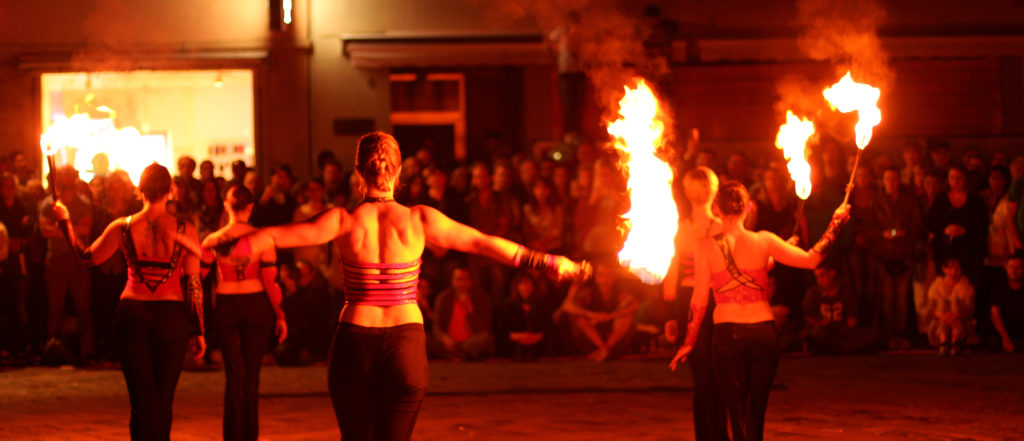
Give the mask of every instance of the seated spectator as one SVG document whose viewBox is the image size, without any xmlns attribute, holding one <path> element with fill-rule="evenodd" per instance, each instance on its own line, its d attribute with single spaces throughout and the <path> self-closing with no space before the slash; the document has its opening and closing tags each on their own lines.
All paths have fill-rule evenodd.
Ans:
<svg viewBox="0 0 1024 441">
<path fill-rule="evenodd" d="M 943 277 L 934 280 L 928 291 L 925 319 L 928 323 L 929 339 L 933 346 L 938 346 L 940 355 L 956 354 L 960 352 L 966 339 L 973 335 L 975 290 L 963 273 L 960 262 L 954 258 L 947 258 L 942 265 Z"/>
<path fill-rule="evenodd" d="M 804 319 L 807 325 L 808 342 L 813 354 L 839 354 L 855 352 L 869 347 L 875 340 L 870 331 L 857 329 L 857 312 L 858 306 L 855 298 L 847 288 L 838 282 L 835 266 L 826 264 L 820 266 L 814 270 L 816 285 L 809 288 L 803 302 Z"/>
<path fill-rule="evenodd" d="M 993 324 L 1000 338 L 1002 351 L 1007 353 L 1018 352 L 1024 352 L 1024 255 L 1016 254 L 1008 258 L 1005 266 L 1007 281 L 995 286 L 991 296 L 992 301 L 991 314 Z"/>
<path fill-rule="evenodd" d="M 451 359 L 480 359 L 493 354 L 494 340 L 491 331 L 491 307 L 489 297 L 475 287 L 470 271 L 463 266 L 453 271 L 451 287 L 439 293 L 435 301 L 434 310 L 433 336 L 435 341 L 436 352 L 443 357 Z"/>
<path fill-rule="evenodd" d="M 309 263 L 301 260 L 292 265 L 281 265 L 279 279 L 284 297 L 280 305 L 286 316 L 289 331 L 286 340 L 274 350 L 274 355 L 279 365 L 303 365 L 326 359 L 327 350 L 336 322 L 337 314 L 332 310 L 325 282 Z"/>
<path fill-rule="evenodd" d="M 529 275 L 524 273 L 516 276 L 512 284 L 512 293 L 500 310 L 499 317 L 503 334 L 502 341 L 507 343 L 508 349 L 513 359 L 519 361 L 531 360 L 544 354 L 544 344 L 545 336 L 550 330 L 550 312 L 547 299 L 543 298 L 538 291 L 535 279 Z"/>
<path fill-rule="evenodd" d="M 570 288 L 567 297 L 555 315 L 556 322 L 564 317 L 569 319 L 579 348 L 591 347 L 593 351 L 589 353 L 588 358 L 596 361 L 603 361 L 611 356 L 620 354 L 628 341 L 629 336 L 633 328 L 634 315 L 640 305 L 632 296 L 620 289 L 615 264 L 598 264 L 595 269 L 595 275 L 592 281 L 574 283 Z"/>
</svg>

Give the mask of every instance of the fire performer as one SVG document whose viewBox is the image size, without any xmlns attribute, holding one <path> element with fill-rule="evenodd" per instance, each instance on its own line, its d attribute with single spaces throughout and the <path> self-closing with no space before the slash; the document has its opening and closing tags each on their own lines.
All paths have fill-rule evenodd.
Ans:
<svg viewBox="0 0 1024 441">
<path fill-rule="evenodd" d="M 721 232 L 721 222 L 712 212 L 712 205 L 718 190 L 719 182 L 716 174 L 708 167 L 698 167 L 687 172 L 683 178 L 684 195 L 692 207 L 691 213 L 683 213 L 676 238 L 676 253 L 672 264 L 666 274 L 663 290 L 663 298 L 672 305 L 673 316 L 666 325 L 666 333 L 673 342 L 678 338 L 678 323 L 685 320 L 695 285 L 695 251 L 699 240 L 711 237 Z M 713 322 L 710 314 L 706 314 L 699 326 L 700 332 L 688 361 L 694 383 L 693 412 L 695 439 L 699 441 L 728 440 L 726 410 L 714 380 L 714 374 L 711 358 L 711 347 Z M 708 309 L 714 310 L 714 303 L 709 300 Z"/>
<path fill-rule="evenodd" d="M 722 233 L 700 240 L 697 246 L 695 268 L 696 279 L 686 338 L 670 364 L 672 369 L 687 358 L 694 349 L 709 300 L 709 291 L 713 289 L 716 308 L 713 314 L 712 361 L 719 390 L 726 405 L 734 441 L 761 440 L 768 397 L 779 359 L 779 351 L 773 313 L 767 297 L 767 268 L 771 259 L 790 266 L 809 269 L 817 266 L 823 259 L 848 217 L 849 205 L 843 204 L 837 208 L 827 230 L 810 251 L 803 250 L 766 231 L 752 232 L 745 229 L 744 221 L 751 208 L 750 198 L 745 186 L 736 182 L 725 182 L 715 198 L 715 205 L 722 218 Z"/>
<path fill-rule="evenodd" d="M 254 254 L 273 247 L 285 248 L 318 245 L 333 240 L 340 250 L 345 281 L 346 303 L 332 344 L 328 374 L 328 384 L 335 412 L 342 435 L 346 441 L 379 439 L 400 440 L 411 437 L 428 381 L 425 335 L 422 316 L 416 302 L 420 261 L 425 245 L 482 255 L 513 266 L 539 269 L 560 279 L 588 274 L 587 264 L 574 262 L 564 257 L 538 252 L 499 237 L 489 236 L 450 219 L 437 210 L 426 206 L 406 207 L 394 201 L 394 190 L 400 174 L 401 156 L 397 140 L 382 131 L 363 135 L 357 145 L 355 169 L 362 181 L 364 201 L 350 213 L 340 208 L 333 208 L 304 222 L 262 229 L 251 237 Z"/>
<path fill-rule="evenodd" d="M 256 441 L 259 433 L 258 406 L 259 375 L 263 356 L 267 351 L 271 334 L 276 330 L 278 342 L 283 342 L 288 333 L 284 314 L 280 307 L 282 292 L 277 283 L 276 250 L 271 248 L 255 254 L 248 234 L 257 229 L 248 224 L 254 205 L 254 195 L 245 187 L 237 184 L 228 191 L 224 205 L 229 217 L 228 224 L 204 239 L 204 244 L 223 243 L 213 251 L 216 257 L 218 274 L 214 320 L 223 355 L 226 376 L 223 422 L 223 436 L 225 440 Z"/>
<path fill-rule="evenodd" d="M 124 253 L 128 266 L 128 281 L 121 294 L 114 322 L 116 342 L 131 404 L 130 433 L 132 440 L 168 440 L 170 436 L 174 393 L 190 342 L 198 359 L 205 351 L 202 311 L 202 290 L 199 277 L 200 263 L 196 255 L 185 252 L 184 243 L 199 243 L 196 228 L 169 215 L 165 209 L 173 186 L 171 176 L 166 167 L 153 163 L 142 172 L 138 189 L 144 200 L 144 207 L 133 215 L 117 219 L 109 224 L 99 238 L 87 247 L 81 245 L 72 230 L 68 210 L 59 200 L 54 206 L 54 212 L 64 235 L 79 259 L 88 264 L 98 265 L 110 258 L 119 249 Z M 188 292 L 182 292 L 183 279 L 187 280 Z"/>
</svg>

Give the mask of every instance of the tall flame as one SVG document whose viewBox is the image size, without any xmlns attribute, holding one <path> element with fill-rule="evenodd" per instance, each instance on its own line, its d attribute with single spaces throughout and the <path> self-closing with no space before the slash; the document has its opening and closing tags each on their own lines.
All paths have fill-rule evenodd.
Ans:
<svg viewBox="0 0 1024 441">
<path fill-rule="evenodd" d="M 625 94 L 619 103 L 620 118 L 609 124 L 608 133 L 613 136 L 615 147 L 623 153 L 623 167 L 628 174 L 628 186 L 631 208 L 623 216 L 628 231 L 624 245 L 618 255 L 620 263 L 626 266 L 643 281 L 652 284 L 661 283 L 674 255 L 674 239 L 677 229 L 678 215 L 671 188 L 673 176 L 670 166 L 656 156 L 656 151 L 665 144 L 663 137 L 665 124 L 659 111 L 659 102 L 645 82 L 640 78 L 636 88 L 625 87 Z"/>
<path fill-rule="evenodd" d="M 833 108 L 843 113 L 857 111 L 859 120 L 855 126 L 856 141 L 858 149 L 864 149 L 871 140 L 873 128 L 881 122 L 881 113 L 877 105 L 880 95 L 880 90 L 870 85 L 853 81 L 849 70 L 842 79 L 823 91 L 823 95 Z"/>
<path fill-rule="evenodd" d="M 791 178 L 794 182 L 798 198 L 806 200 L 809 196 L 812 188 L 810 176 L 811 168 L 806 158 L 806 144 L 808 140 L 815 132 L 814 124 L 810 120 L 799 118 L 791 111 L 787 110 L 786 123 L 780 126 L 775 143 L 776 147 L 782 150 L 784 156 L 788 161 L 787 166 Z"/>
<path fill-rule="evenodd" d="M 76 113 L 69 118 L 65 116 L 56 116 L 53 123 L 40 137 L 40 145 L 45 155 L 55 155 L 63 151 L 63 158 L 81 172 L 83 179 L 87 180 L 91 179 L 92 161 L 96 155 L 103 153 L 107 155 L 111 170 L 120 169 L 126 171 L 136 185 L 144 168 L 155 162 L 168 166 L 170 161 L 164 146 L 153 146 L 147 143 L 139 131 L 133 127 L 116 128 L 114 124 L 115 112 L 104 105 L 95 109 L 107 113 L 107 118 L 92 119 L 88 113 Z"/>
</svg>

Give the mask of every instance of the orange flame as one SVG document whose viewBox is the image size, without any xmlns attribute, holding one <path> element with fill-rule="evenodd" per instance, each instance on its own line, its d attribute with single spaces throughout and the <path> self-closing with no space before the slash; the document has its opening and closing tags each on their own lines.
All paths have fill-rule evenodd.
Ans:
<svg viewBox="0 0 1024 441">
<path fill-rule="evenodd" d="M 806 145 L 807 141 L 815 132 L 814 124 L 810 120 L 799 118 L 791 111 L 787 110 L 786 123 L 780 126 L 775 143 L 776 147 L 782 150 L 784 156 L 788 161 L 787 166 L 791 178 L 795 184 L 795 189 L 798 197 L 805 200 L 809 197 L 812 188 L 810 176 L 811 168 L 807 160 Z"/>
<path fill-rule="evenodd" d="M 643 281 L 651 284 L 660 283 L 666 273 L 674 254 L 674 239 L 677 229 L 678 215 L 671 188 L 673 176 L 670 166 L 656 156 L 656 151 L 663 146 L 665 123 L 659 110 L 659 102 L 645 82 L 640 79 L 636 88 L 625 87 L 625 94 L 619 103 L 620 118 L 609 124 L 608 133 L 613 136 L 615 147 L 623 153 L 624 164 L 620 164 L 629 175 L 627 184 L 631 205 L 630 210 L 623 215 L 628 232 L 624 245 L 618 255 L 620 263 L 627 267 Z"/>
<path fill-rule="evenodd" d="M 855 126 L 856 141 L 858 149 L 864 149 L 871 140 L 873 128 L 881 122 L 881 113 L 877 105 L 880 95 L 880 90 L 870 85 L 853 81 L 849 70 L 841 80 L 823 91 L 823 95 L 833 108 L 842 113 L 857 111 L 859 120 Z"/>
<path fill-rule="evenodd" d="M 166 166 L 170 163 L 165 147 L 148 145 L 139 131 L 133 127 L 116 128 L 114 124 L 115 112 L 104 105 L 95 109 L 107 113 L 107 118 L 93 119 L 86 113 L 76 113 L 69 118 L 64 116 L 57 116 L 54 121 L 40 137 L 40 145 L 45 155 L 55 155 L 63 151 L 63 158 L 79 170 L 83 179 L 89 181 L 92 177 L 92 159 L 102 152 L 107 155 L 111 170 L 120 169 L 126 171 L 133 182 L 137 184 L 143 170 L 155 161 Z M 43 173 L 48 173 L 48 165 L 46 165 Z"/>
</svg>

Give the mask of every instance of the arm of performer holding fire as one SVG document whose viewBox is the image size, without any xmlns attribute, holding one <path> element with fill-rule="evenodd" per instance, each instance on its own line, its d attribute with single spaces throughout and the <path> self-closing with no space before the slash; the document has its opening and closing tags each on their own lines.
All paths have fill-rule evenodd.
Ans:
<svg viewBox="0 0 1024 441">
<path fill-rule="evenodd" d="M 436 209 L 425 206 L 415 206 L 412 213 L 419 216 L 422 223 L 425 237 L 429 244 L 446 249 L 453 249 L 458 251 L 480 255 L 517 268 L 523 267 L 540 270 L 559 279 L 567 279 L 579 276 L 588 277 L 591 273 L 590 265 L 586 262 L 578 263 L 563 256 L 553 255 L 529 249 L 524 246 L 500 237 L 487 235 L 473 228 L 452 220 Z"/>
<path fill-rule="evenodd" d="M 799 268 L 812 269 L 818 266 L 835 242 L 841 229 L 849 219 L 849 204 L 842 204 L 836 210 L 826 230 L 818 241 L 810 250 L 804 250 L 783 240 L 771 232 L 763 231 L 758 233 L 766 242 L 769 255 L 777 261 L 788 266 Z"/>
<path fill-rule="evenodd" d="M 58 201 L 53 206 L 53 219 L 56 220 L 56 225 L 49 221 L 47 227 L 40 225 L 46 235 L 46 228 L 52 228 L 51 232 L 63 235 L 78 260 L 87 265 L 98 265 L 110 258 L 119 248 L 121 240 L 120 229 L 124 222 L 123 218 L 118 219 L 108 225 L 99 238 L 89 245 L 83 245 L 78 238 L 87 235 L 88 227 L 81 225 L 73 225 L 67 208 L 62 202 Z M 85 234 L 81 233 L 84 228 Z"/>
<path fill-rule="evenodd" d="M 272 248 L 262 253 L 260 261 L 261 276 L 264 289 L 269 299 L 275 314 L 275 331 L 278 338 L 278 343 L 282 343 L 287 338 L 287 325 L 284 312 L 281 308 L 281 303 L 283 298 L 282 291 L 277 282 L 278 268 L 276 262 L 276 251 Z"/>
</svg>

